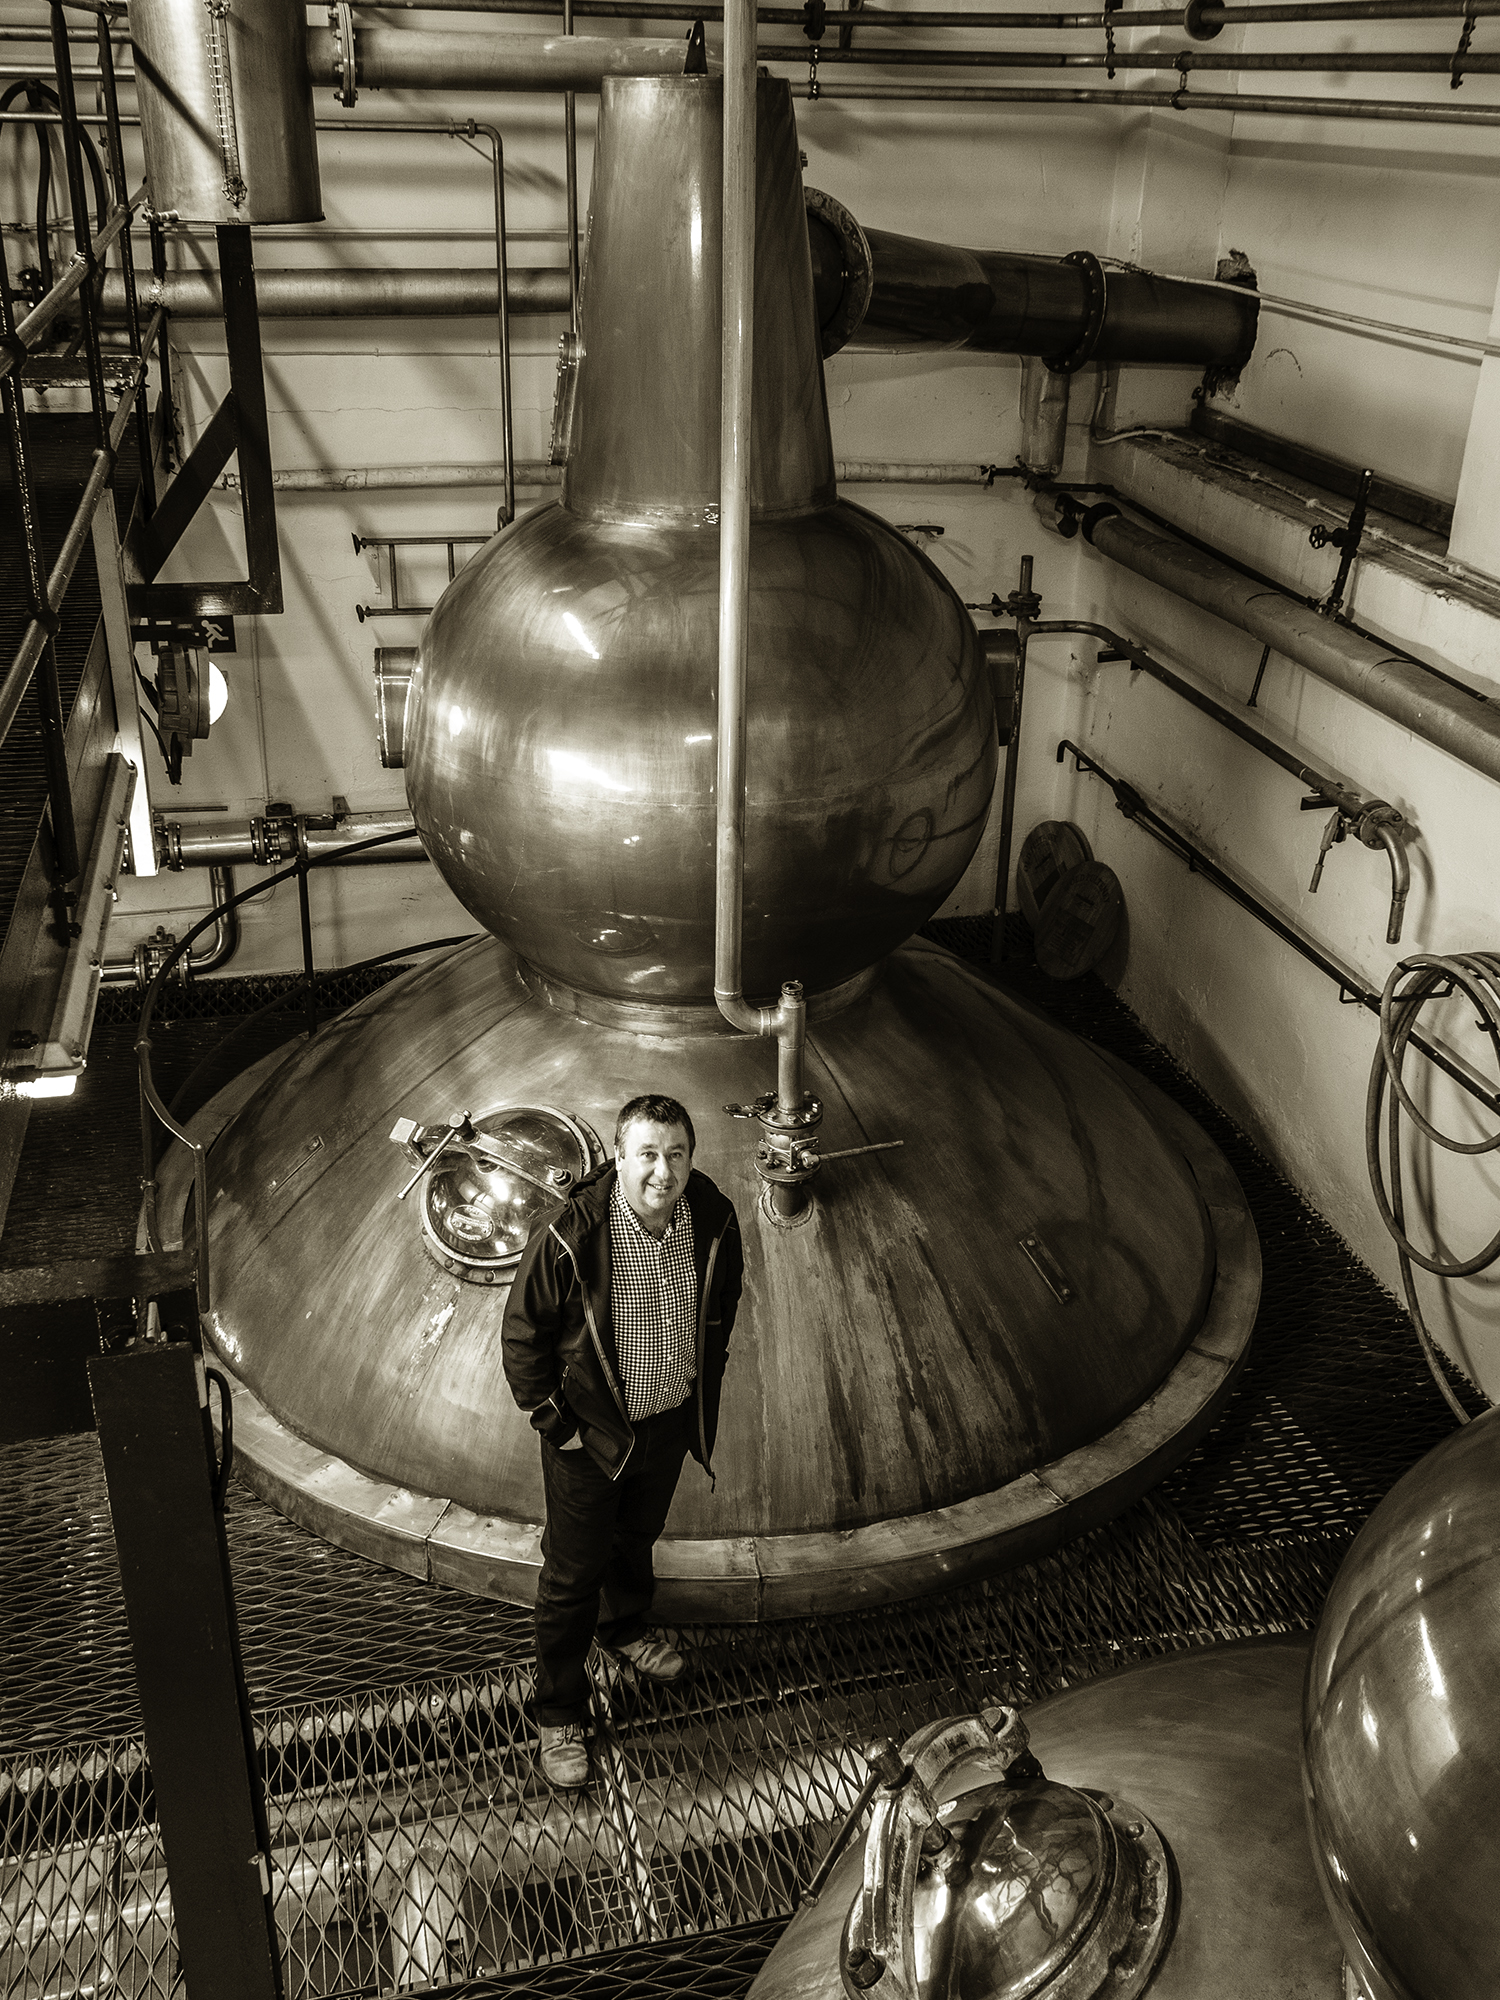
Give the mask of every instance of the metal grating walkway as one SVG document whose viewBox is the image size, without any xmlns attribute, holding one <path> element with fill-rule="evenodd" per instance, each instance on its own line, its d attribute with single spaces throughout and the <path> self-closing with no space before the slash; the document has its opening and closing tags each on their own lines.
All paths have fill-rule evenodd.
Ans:
<svg viewBox="0 0 1500 2000">
<path fill-rule="evenodd" d="M 1262 1234 L 1266 1281 L 1251 1359 L 1226 1415 L 1189 1461 L 1134 1509 L 1056 1555 L 1001 1578 L 894 1609 L 785 1626 L 700 1628 L 681 1634 L 691 1679 L 667 1691 L 596 1665 L 596 1783 L 580 1799 L 551 1794 L 534 1775 L 528 1614 L 416 1583 L 316 1541 L 235 1487 L 228 1524 L 246 1659 L 271 1801 L 277 1894 L 291 2000 L 330 2000 L 465 1981 L 517 1993 L 742 1994 L 860 1782 L 854 1744 L 984 1700 L 1029 1701 L 1112 1666 L 1209 1641 L 1310 1627 L 1351 1535 L 1396 1477 L 1451 1427 L 1400 1308 L 1096 981 L 1053 987 L 1021 959 L 1006 972 L 1030 997 L 1149 1075 L 1201 1119 L 1240 1173 Z M 0 1644 L 8 1664 L 0 1705 L 0 1986 L 17 2000 L 65 2000 L 110 1976 L 128 1994 L 171 1993 L 175 1969 L 97 1448 L 88 1438 L 0 1453 Z M 62 1213 L 74 1222 L 73 1256 L 131 1239 L 137 1162 L 126 1024 L 97 1030 L 93 1065 L 65 1123 L 34 1119 L 3 1260 L 29 1262 Z M 211 1044 L 219 1024 L 189 1015 L 158 1038 L 178 1084 Z M 941 925 L 940 941 L 984 955 L 988 924 Z M 262 1014 L 245 1059 L 288 1023 Z M 222 991 L 215 1004 L 261 1005 L 266 995 Z"/>
</svg>

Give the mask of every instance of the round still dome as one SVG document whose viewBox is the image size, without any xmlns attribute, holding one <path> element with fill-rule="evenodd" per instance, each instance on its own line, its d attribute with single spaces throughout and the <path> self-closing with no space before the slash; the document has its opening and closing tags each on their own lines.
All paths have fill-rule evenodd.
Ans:
<svg viewBox="0 0 1500 2000">
<path fill-rule="evenodd" d="M 1256 1243 L 1235 1178 L 1200 1130 L 1148 1086 L 933 945 L 915 944 L 812 1014 L 807 1081 L 825 1105 L 826 1160 L 810 1207 L 789 1226 L 763 1203 L 745 1127 L 721 1107 L 753 1096 L 765 1073 L 762 1048 L 693 1017 L 665 1036 L 558 1012 L 497 940 L 483 940 L 393 983 L 243 1089 L 210 1108 L 211 1341 L 237 1379 L 236 1451 L 260 1490 L 319 1532 L 435 1578 L 524 1601 L 534 1590 L 543 1507 L 537 1442 L 502 1379 L 499 1332 L 506 1275 L 434 1256 L 415 1197 L 397 1199 L 413 1173 L 405 1126 L 441 1134 L 498 1098 L 560 1120 L 534 1162 L 570 1169 L 563 1133 L 612 1133 L 618 1105 L 644 1089 L 667 1089 L 686 1103 L 698 1129 L 697 1161 L 737 1204 L 746 1243 L 747 1280 L 725 1382 L 714 1486 L 689 1467 L 657 1553 L 663 1614 L 756 1619 L 909 1594 L 1033 1555 L 1124 1505 L 1187 1451 L 1220 1405 L 1245 1350 L 1259 1288 Z M 469 1168 L 452 1163 L 453 1189 L 467 1197 Z"/>
<path fill-rule="evenodd" d="M 872 1860 L 861 1837 L 839 1859 L 815 1902 L 803 1902 L 750 1988 L 750 2000 L 950 2000 L 1212 2000 L 1333 2000 L 1341 1991 L 1339 1946 L 1321 1903 L 1302 1821 L 1298 1713 L 1308 1651 L 1304 1641 L 1278 1639 L 1204 1648 L 1087 1681 L 1021 1712 L 1032 1765 L 1016 1763 L 997 1784 L 993 1758 L 977 1748 L 931 1785 L 942 1823 L 960 1835 L 954 1891 L 945 1895 L 941 1850 L 916 1877 L 910 1907 L 917 1980 L 909 1989 L 857 1962 L 850 1979 L 849 1940 L 858 1927 Z M 903 1761 L 919 1755 L 930 1728 L 902 1746 Z"/>
<path fill-rule="evenodd" d="M 1400 1480 L 1363 1527 L 1335 1579 L 1318 1626 L 1306 1687 L 1304 1769 L 1311 1844 L 1328 1904 L 1365 2000 L 1478 2000 L 1495 1992 L 1500 1923 L 1496 1902 L 1495 1796 L 1500 1783 L 1500 1737 L 1495 1724 L 1495 1687 L 1500 1668 L 1500 1556 L 1494 1528 L 1500 1492 L 1500 1410 L 1490 1410 L 1439 1444 Z"/>
</svg>

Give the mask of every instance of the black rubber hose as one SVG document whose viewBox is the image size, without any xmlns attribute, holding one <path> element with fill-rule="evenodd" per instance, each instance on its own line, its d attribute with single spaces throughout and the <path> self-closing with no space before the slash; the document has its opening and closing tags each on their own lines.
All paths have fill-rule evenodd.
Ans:
<svg viewBox="0 0 1500 2000">
<path fill-rule="evenodd" d="M 1417 1107 L 1404 1083 L 1403 1070 L 1407 1049 L 1421 1012 L 1428 1002 L 1460 991 L 1476 1006 L 1478 1026 L 1488 1037 L 1500 1065 L 1500 954 L 1471 953 L 1448 956 L 1422 953 L 1399 963 L 1387 980 L 1381 998 L 1379 1043 L 1372 1064 L 1366 1104 L 1366 1154 L 1372 1189 L 1380 1217 L 1395 1242 L 1407 1302 L 1427 1364 L 1441 1393 L 1461 1423 L 1470 1419 L 1448 1383 L 1418 1300 L 1413 1265 L 1448 1280 L 1476 1275 L 1500 1260 L 1500 1230 L 1483 1248 L 1466 1258 L 1450 1258 L 1418 1247 L 1407 1233 L 1401 1154 L 1402 1111 L 1433 1144 L 1460 1155 L 1477 1156 L 1500 1150 L 1500 1131 L 1477 1141 L 1465 1142 L 1439 1131 Z M 1381 1111 L 1386 1108 L 1386 1165 L 1381 1156 Z"/>
<path fill-rule="evenodd" d="M 36 207 L 37 259 L 43 294 L 50 290 L 54 279 L 47 220 L 50 203 L 51 165 L 50 128 L 39 123 L 33 127 L 38 143 L 39 155 Z M 108 191 L 102 161 L 92 135 L 85 129 L 80 129 L 81 152 L 87 164 L 93 185 L 96 209 L 96 230 L 103 228 L 109 209 Z M 29 109 L 38 111 L 49 107 L 60 112 L 60 102 L 55 91 L 38 77 L 14 83 L 0 98 L 0 110 L 8 109 L 15 96 L 25 93 Z"/>
</svg>

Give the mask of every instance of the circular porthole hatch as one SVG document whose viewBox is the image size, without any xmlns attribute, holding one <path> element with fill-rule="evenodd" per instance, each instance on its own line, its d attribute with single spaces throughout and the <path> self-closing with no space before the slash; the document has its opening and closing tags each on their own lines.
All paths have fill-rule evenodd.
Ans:
<svg viewBox="0 0 1500 2000">
<path fill-rule="evenodd" d="M 421 1127 L 407 1143 L 414 1156 L 428 1163 L 420 1184 L 422 1247 L 442 1269 L 466 1282 L 482 1284 L 506 1283 L 514 1273 L 538 1216 L 565 1201 L 574 1186 L 604 1160 L 603 1144 L 587 1123 L 551 1105 L 500 1105 L 469 1116 L 447 1127 Z"/>
</svg>

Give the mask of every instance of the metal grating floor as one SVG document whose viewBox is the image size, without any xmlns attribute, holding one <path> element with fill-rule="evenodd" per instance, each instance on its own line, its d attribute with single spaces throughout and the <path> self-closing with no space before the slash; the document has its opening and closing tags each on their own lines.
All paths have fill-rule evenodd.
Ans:
<svg viewBox="0 0 1500 2000">
<path fill-rule="evenodd" d="M 1351 1536 L 1394 1479 L 1451 1428 L 1401 1309 L 1095 979 L 1057 988 L 1029 966 L 1021 927 L 1007 977 L 1049 1011 L 1147 1073 L 1201 1119 L 1241 1175 L 1262 1236 L 1266 1281 L 1251 1359 L 1224 1417 L 1191 1459 L 1136 1507 L 1050 1558 L 992 1581 L 893 1609 L 785 1626 L 700 1628 L 681 1634 L 692 1677 L 678 1690 L 645 1686 L 597 1662 L 595 1784 L 581 1798 L 550 1794 L 533 1772 L 528 1614 L 413 1582 L 314 1540 L 236 1486 L 228 1524 L 246 1660 L 271 1800 L 278 1900 L 291 2000 L 324 2000 L 466 1982 L 502 1993 L 743 1993 L 858 1786 L 857 1743 L 984 1700 L 1029 1701 L 1112 1666 L 1209 1641 L 1310 1627 Z M 9 1665 L 0 1699 L 0 1982 L 11 1995 L 63 2000 L 95 1981 L 105 1954 L 123 1991 L 168 1994 L 174 1985 L 169 1922 L 97 1451 L 90 1438 L 0 1453 L 0 1644 Z M 7 1264 L 131 1241 L 138 1158 L 128 1024 L 105 1022 L 67 1119 L 34 1119 L 2 1253 Z M 157 1038 L 172 1088 L 180 1086 L 220 1029 L 214 1021 L 182 1016 Z M 937 926 L 940 942 L 986 956 L 988 923 Z M 272 1011 L 240 1038 L 248 1060 L 290 1024 Z M 261 1005 L 225 981 L 217 1005 Z"/>
</svg>

